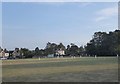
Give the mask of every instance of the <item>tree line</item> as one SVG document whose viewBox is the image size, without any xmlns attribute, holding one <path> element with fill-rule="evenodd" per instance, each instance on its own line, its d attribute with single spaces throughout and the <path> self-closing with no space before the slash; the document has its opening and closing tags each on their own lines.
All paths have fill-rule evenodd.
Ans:
<svg viewBox="0 0 120 84">
<path fill-rule="evenodd" d="M 20 56 L 24 56 L 24 58 L 40 57 L 45 57 L 50 54 L 54 54 L 56 57 L 56 53 L 55 55 L 56 51 L 56 50 L 60 50 L 60 49 L 64 51 L 65 51 L 65 55 L 63 56 L 75 56 L 84 55 L 85 51 L 83 46 L 78 47 L 78 46 L 72 43 L 71 44 L 67 46 L 67 48 L 62 44 L 64 43 L 55 44 L 57 43 L 51 43 L 49 42 L 45 45 L 47 46 L 43 49 L 39 49 L 39 47 L 37 47 L 33 50 L 30 50 L 26 48 L 21 48 L 20 50 L 16 49 L 19 51 L 20 51 L 21 55 L 20 53 Z"/>
<path fill-rule="evenodd" d="M 92 56 L 92 55 L 105 56 L 113 56 L 120 55 L 120 30 L 116 30 L 113 32 L 108 32 L 110 33 L 102 32 L 95 32 L 93 36 L 92 41 L 91 39 L 89 43 L 87 43 L 86 49 L 86 53 Z"/>
<path fill-rule="evenodd" d="M 65 51 L 65 55 L 63 56 L 96 56 L 94 55 L 101 56 L 113 56 L 120 55 L 120 30 L 116 30 L 112 32 L 110 31 L 109 33 L 103 32 L 95 32 L 92 38 L 86 45 L 78 47 L 77 45 L 72 43 L 66 46 L 68 47 L 66 47 L 62 44 L 64 43 L 55 44 L 57 43 L 51 43 L 49 42 L 47 43 L 45 48 L 43 49 L 39 49 L 39 47 L 37 47 L 33 50 L 30 50 L 26 48 L 22 48 L 18 50 L 20 53 L 20 55 L 25 57 L 26 58 L 30 58 L 35 56 L 38 57 L 44 57 L 50 54 L 55 54 L 56 50 L 57 50 L 61 49 Z"/>
</svg>

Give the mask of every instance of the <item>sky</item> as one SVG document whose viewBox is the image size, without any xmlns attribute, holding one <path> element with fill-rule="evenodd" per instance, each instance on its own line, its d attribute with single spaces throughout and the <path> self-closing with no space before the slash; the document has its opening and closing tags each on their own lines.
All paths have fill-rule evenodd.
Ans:
<svg viewBox="0 0 120 84">
<path fill-rule="evenodd" d="M 116 2 L 3 2 L 2 5 L 2 46 L 3 48 L 7 48 L 9 50 L 16 48 L 14 47 L 24 48 L 35 49 L 35 47 L 39 47 L 40 49 L 45 48 L 47 42 L 51 42 L 59 44 L 61 41 L 65 46 L 71 43 L 73 43 L 79 46 L 84 45 L 85 45 L 91 40 L 94 33 L 95 32 L 102 31 L 106 32 L 113 31 L 117 29 L 118 29 L 118 3 Z"/>
<path fill-rule="evenodd" d="M 119 2 L 119 0 L 0 0 L 3 2 Z"/>
</svg>

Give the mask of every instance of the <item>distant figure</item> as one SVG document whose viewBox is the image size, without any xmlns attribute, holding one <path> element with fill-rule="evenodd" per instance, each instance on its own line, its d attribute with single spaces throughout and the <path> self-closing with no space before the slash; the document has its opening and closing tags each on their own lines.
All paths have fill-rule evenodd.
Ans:
<svg viewBox="0 0 120 84">
<path fill-rule="evenodd" d="M 40 61 L 40 56 L 39 59 Z"/>
<path fill-rule="evenodd" d="M 119 57 L 118 53 L 117 55 L 117 59 Z"/>
<path fill-rule="evenodd" d="M 96 54 L 95 57 L 96 58 L 97 58 Z"/>
</svg>

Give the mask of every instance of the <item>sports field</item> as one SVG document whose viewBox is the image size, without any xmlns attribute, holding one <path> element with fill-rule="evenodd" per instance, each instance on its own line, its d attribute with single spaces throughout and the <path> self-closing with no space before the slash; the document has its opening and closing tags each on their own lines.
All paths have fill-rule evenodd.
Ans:
<svg viewBox="0 0 120 84">
<path fill-rule="evenodd" d="M 3 60 L 2 63 L 2 70 L 3 82 L 117 82 L 118 80 L 118 58 L 114 57 L 103 57 L 99 58 L 87 57 L 84 57 L 80 58 L 50 58 L 32 59 L 25 59 L 7 60 Z"/>
</svg>

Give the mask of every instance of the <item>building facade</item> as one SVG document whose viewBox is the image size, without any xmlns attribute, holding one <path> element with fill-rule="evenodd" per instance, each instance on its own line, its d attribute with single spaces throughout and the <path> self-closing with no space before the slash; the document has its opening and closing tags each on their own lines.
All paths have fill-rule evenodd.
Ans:
<svg viewBox="0 0 120 84">
<path fill-rule="evenodd" d="M 8 58 L 9 56 L 9 52 L 5 49 L 3 50 L 0 46 L 0 58 Z"/>
<path fill-rule="evenodd" d="M 65 51 L 61 49 L 57 49 L 59 50 L 56 50 L 56 55 L 60 56 L 65 55 Z"/>
</svg>

